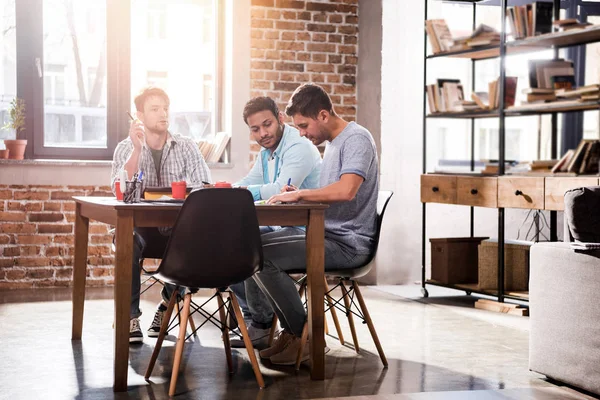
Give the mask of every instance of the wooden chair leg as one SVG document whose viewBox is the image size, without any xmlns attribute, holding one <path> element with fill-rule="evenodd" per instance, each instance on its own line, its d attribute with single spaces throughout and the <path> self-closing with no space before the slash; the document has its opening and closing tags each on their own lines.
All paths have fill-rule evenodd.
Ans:
<svg viewBox="0 0 600 400">
<path fill-rule="evenodd" d="M 273 315 L 272 326 L 270 330 L 268 341 L 268 347 L 271 347 L 274 339 L 274 337 L 276 330 L 278 319 L 277 315 L 274 313 Z"/>
<path fill-rule="evenodd" d="M 192 314 L 191 316 L 190 314 L 189 321 L 190 328 L 194 335 L 194 336 L 198 335 L 196 333 L 196 327 L 193 318 Z"/>
<path fill-rule="evenodd" d="M 145 379 L 148 380 L 151 375 L 156 362 L 157 358 L 162 346 L 162 344 L 167 333 L 167 330 L 172 313 L 175 306 L 177 293 L 174 293 L 170 300 L 162 322 L 161 327 L 158 338 L 145 375 Z"/>
<path fill-rule="evenodd" d="M 247 330 L 236 296 L 230 294 L 230 300 L 232 301 L 235 314 L 238 321 L 238 325 L 241 332 L 244 343 L 248 353 L 257 382 L 260 388 L 263 389 L 265 386 L 263 378 L 254 349 Z"/>
<path fill-rule="evenodd" d="M 181 316 L 179 334 L 177 341 L 174 360 L 169 391 L 169 396 L 174 396 L 176 387 L 176 384 L 180 367 L 183 352 L 186 335 L 186 330 L 189 316 L 190 312 L 191 294 L 186 294 L 184 297 L 184 304 Z"/>
<path fill-rule="evenodd" d="M 222 293 L 216 290 L 220 318 L 222 329 L 222 337 L 224 344 L 227 361 L 228 370 L 231 375 L 233 372 L 233 365 L 231 349 L 229 338 L 229 330 L 227 325 L 227 321 L 224 302 L 222 297 Z"/>
<path fill-rule="evenodd" d="M 338 336 L 341 345 L 344 345 L 344 339 L 337 315 L 336 308 L 335 308 L 331 297 L 327 293 L 330 291 L 327 281 L 326 277 L 325 279 L 325 291 L 330 313 L 331 313 Z M 328 334 L 328 332 L 325 333 Z"/>
<path fill-rule="evenodd" d="M 372 321 L 369 314 L 365 303 L 361 293 L 358 286 L 358 283 L 353 281 L 352 284 L 355 291 L 357 299 L 361 308 L 361 311 L 364 316 L 366 322 L 383 364 L 386 368 L 388 365 L 388 363 L 382 347 L 379 340 Z"/>
<path fill-rule="evenodd" d="M 308 337 L 308 322 L 305 322 L 302 332 L 301 339 L 300 347 L 297 354 L 295 366 L 295 371 L 299 371 L 303 353 L 305 345 L 306 345 Z"/>
<path fill-rule="evenodd" d="M 351 311 L 351 304 L 349 296 L 349 293 L 346 288 L 342 280 L 340 280 L 340 286 L 342 290 L 343 298 L 346 310 L 346 313 L 348 320 L 352 336 L 355 350 L 358 354 L 360 350 L 354 323 L 353 315 Z"/>
</svg>

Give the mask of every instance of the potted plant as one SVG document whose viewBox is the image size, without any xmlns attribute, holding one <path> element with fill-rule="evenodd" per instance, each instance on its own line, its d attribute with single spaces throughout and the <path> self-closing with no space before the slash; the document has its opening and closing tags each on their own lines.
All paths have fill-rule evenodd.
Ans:
<svg viewBox="0 0 600 400">
<path fill-rule="evenodd" d="M 3 129 L 14 130 L 16 137 L 25 127 L 25 101 L 19 98 L 15 98 L 10 102 L 9 115 L 9 120 L 4 127 Z M 4 140 L 5 147 L 8 151 L 9 158 L 14 159 L 23 159 L 25 150 L 27 144 L 27 140 L 19 139 L 13 140 Z"/>
</svg>

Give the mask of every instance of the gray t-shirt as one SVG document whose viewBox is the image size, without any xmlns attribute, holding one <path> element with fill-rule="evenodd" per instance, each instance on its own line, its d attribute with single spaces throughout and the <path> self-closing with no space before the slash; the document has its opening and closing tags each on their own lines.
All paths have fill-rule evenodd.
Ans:
<svg viewBox="0 0 600 400">
<path fill-rule="evenodd" d="M 375 143 L 369 131 L 354 122 L 350 122 L 347 126 L 326 148 L 321 169 L 320 186 L 323 187 L 339 181 L 342 175 L 347 173 L 359 175 L 364 178 L 356 196 L 353 200 L 348 202 L 332 203 L 325 213 L 325 237 L 341 243 L 356 254 L 370 254 L 373 250 L 376 231 L 376 211 L 378 191 L 378 161 Z"/>
</svg>

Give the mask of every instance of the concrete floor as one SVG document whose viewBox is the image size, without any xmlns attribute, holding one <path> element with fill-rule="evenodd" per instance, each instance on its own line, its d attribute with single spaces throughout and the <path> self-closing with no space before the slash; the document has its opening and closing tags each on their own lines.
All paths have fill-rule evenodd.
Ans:
<svg viewBox="0 0 600 400">
<path fill-rule="evenodd" d="M 291 367 L 261 366 L 267 388 L 258 390 L 245 350 L 234 351 L 235 374 L 230 377 L 227 372 L 225 355 L 219 330 L 208 325 L 200 330 L 198 336 L 186 343 L 181 373 L 177 385 L 177 399 L 286 399 L 337 398 L 357 396 L 361 399 L 517 399 L 588 398 L 549 382 L 540 375 L 527 370 L 529 318 L 498 314 L 472 308 L 475 298 L 441 288 L 430 288 L 431 298 L 422 299 L 416 286 L 364 288 L 363 292 L 389 362 L 389 368 L 383 368 L 366 326 L 358 323 L 357 330 L 362 351 L 358 356 L 350 345 L 343 346 L 333 337 L 326 337 L 331 350 L 326 357 L 326 381 L 311 381 L 305 365 L 297 375 Z M 145 337 L 144 345 L 130 346 L 129 392 L 117 394 L 112 393 L 113 330 L 112 288 L 87 288 L 82 342 L 70 341 L 71 315 L 70 291 L 63 289 L 0 291 L 0 324 L 4 328 L 0 340 L 1 355 L 0 372 L 0 399 L 123 399 L 127 398 L 156 399 L 168 398 L 167 394 L 174 349 L 174 338 L 170 337 L 164 344 L 150 383 L 142 379 L 156 340 Z M 153 289 L 142 296 L 142 328 L 147 330 L 159 297 L 158 292 Z M 351 343 L 351 336 L 344 317 L 342 323 L 346 339 Z"/>
</svg>

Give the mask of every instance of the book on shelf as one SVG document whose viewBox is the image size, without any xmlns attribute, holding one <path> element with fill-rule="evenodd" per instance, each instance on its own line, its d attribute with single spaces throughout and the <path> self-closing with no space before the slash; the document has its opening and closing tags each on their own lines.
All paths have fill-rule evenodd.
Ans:
<svg viewBox="0 0 600 400">
<path fill-rule="evenodd" d="M 500 42 L 500 32 L 489 26 L 484 24 L 480 24 L 475 31 L 473 31 L 470 35 L 458 38 L 454 38 L 451 50 L 461 50 L 468 49 L 475 47 L 493 45 L 498 45 Z"/>
<path fill-rule="evenodd" d="M 579 20 L 575 18 L 570 18 L 568 19 L 560 19 L 553 22 L 553 26 L 557 27 L 561 31 L 566 31 L 574 29 L 582 29 L 592 25 L 591 23 L 587 22 L 579 22 Z"/>
<path fill-rule="evenodd" d="M 555 92 L 557 97 L 564 98 L 576 98 L 580 97 L 584 95 L 591 95 L 600 93 L 600 84 L 592 84 L 590 85 L 583 86 L 573 89 L 559 89 Z"/>
<path fill-rule="evenodd" d="M 479 108 L 484 109 L 484 110 L 489 108 L 489 97 L 487 92 L 472 92 L 471 95 L 471 99 L 477 104 Z"/>
<path fill-rule="evenodd" d="M 532 29 L 533 35 L 539 35 L 548 33 L 552 32 L 553 12 L 553 3 L 537 1 L 532 3 Z"/>
<path fill-rule="evenodd" d="M 557 60 L 529 60 L 528 64 L 529 66 L 529 84 L 531 88 L 556 89 L 553 85 L 553 77 L 558 76 L 564 77 L 573 76 L 573 82 L 574 80 L 574 65 L 572 61 L 559 59 Z"/>
<path fill-rule="evenodd" d="M 454 79 L 437 79 L 435 84 L 427 85 L 426 90 L 429 109 L 431 113 L 448 112 L 459 112 L 464 111 L 464 94 L 462 85 L 460 84 L 460 80 Z"/>
<path fill-rule="evenodd" d="M 515 103 L 518 79 L 517 77 L 505 76 L 505 86 L 504 99 L 505 107 L 509 107 L 514 105 Z M 499 78 L 494 81 L 489 83 L 489 106 L 491 109 L 495 109 L 499 108 L 500 104 L 500 97 Z"/>
<path fill-rule="evenodd" d="M 212 141 L 203 140 L 199 142 L 199 148 L 205 161 L 207 162 L 214 163 L 219 162 L 219 161 L 223 155 L 227 145 L 230 139 L 230 135 L 225 132 L 218 132 L 215 136 Z"/>
<path fill-rule="evenodd" d="M 582 139 L 579 144 L 575 150 L 573 155 L 567 167 L 567 172 L 579 172 L 582 164 L 583 164 L 585 160 L 587 165 L 586 155 L 589 157 L 590 154 L 587 151 L 588 146 L 589 146 L 596 140 Z"/>
<path fill-rule="evenodd" d="M 565 172 L 567 171 L 567 167 L 575 151 L 571 149 L 566 152 L 565 153 L 554 166 L 551 170 L 552 173 Z"/>
<path fill-rule="evenodd" d="M 552 31 L 553 5 L 551 2 L 536 1 L 531 4 L 509 7 L 506 15 L 511 34 L 514 39 L 521 39 L 528 37 L 549 33 Z"/>
<path fill-rule="evenodd" d="M 430 20 L 425 20 L 425 27 L 432 50 L 434 54 L 445 52 L 449 51 L 453 43 L 452 35 L 445 20 L 443 19 L 434 19 Z"/>
</svg>

